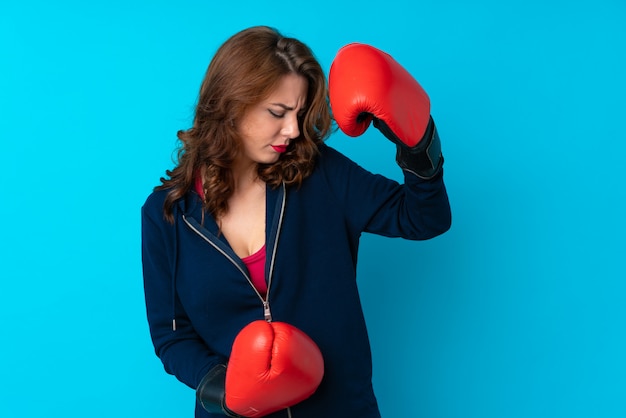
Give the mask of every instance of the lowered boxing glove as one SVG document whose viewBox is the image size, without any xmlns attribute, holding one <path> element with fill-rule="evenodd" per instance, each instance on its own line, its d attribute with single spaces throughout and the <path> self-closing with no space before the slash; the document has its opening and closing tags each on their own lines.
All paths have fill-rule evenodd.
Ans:
<svg viewBox="0 0 626 418">
<path fill-rule="evenodd" d="M 426 179 L 432 178 L 440 171 L 443 161 L 440 142 L 434 122 L 430 114 L 430 101 L 428 95 L 414 78 L 388 54 L 369 45 L 353 43 L 341 48 L 332 62 L 329 74 L 329 98 L 334 117 L 340 129 L 346 134 L 353 137 L 363 134 L 371 123 L 397 146 L 396 159 L 400 167 Z"/>
<path fill-rule="evenodd" d="M 208 375 L 204 379 L 219 383 L 215 385 L 200 385 L 197 392 L 200 403 L 210 412 L 219 412 L 228 416 L 260 417 L 294 405 L 310 397 L 321 383 L 324 371 L 324 362 L 318 347 L 305 333 L 293 326 L 282 322 L 269 322 L 261 320 L 248 324 L 235 338 L 227 367 L 213 369 L 214 375 L 218 375 L 222 369 L 226 379 Z"/>
<path fill-rule="evenodd" d="M 304 332 L 289 324 L 281 322 L 269 322 L 261 320 L 250 323 L 240 332 L 234 341 L 226 377 L 226 403 L 231 410 L 247 417 L 260 417 L 296 404 L 310 397 L 321 383 L 324 371 L 324 362 L 319 348 Z"/>
</svg>

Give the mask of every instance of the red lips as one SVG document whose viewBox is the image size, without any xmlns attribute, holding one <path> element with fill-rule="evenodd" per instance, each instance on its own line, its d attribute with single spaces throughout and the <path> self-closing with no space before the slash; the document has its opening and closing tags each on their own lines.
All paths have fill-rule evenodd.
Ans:
<svg viewBox="0 0 626 418">
<path fill-rule="evenodd" d="M 271 145 L 272 148 L 278 153 L 282 153 L 286 152 L 287 148 L 287 145 Z"/>
</svg>

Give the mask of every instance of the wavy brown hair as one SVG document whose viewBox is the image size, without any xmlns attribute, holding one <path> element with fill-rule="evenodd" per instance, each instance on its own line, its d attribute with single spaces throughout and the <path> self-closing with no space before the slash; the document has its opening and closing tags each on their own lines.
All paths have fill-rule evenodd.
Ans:
<svg viewBox="0 0 626 418">
<path fill-rule="evenodd" d="M 269 96 L 284 76 L 293 73 L 304 77 L 308 82 L 307 102 L 304 115 L 299 119 L 300 137 L 291 140 L 287 151 L 274 164 L 258 164 L 258 177 L 274 188 L 282 183 L 298 186 L 312 172 L 319 146 L 330 133 L 332 119 L 328 102 L 326 77 L 321 67 L 308 46 L 294 38 L 282 36 L 277 30 L 264 26 L 258 26 L 243 30 L 229 38 L 217 51 L 210 63 L 201 86 L 192 128 L 177 133 L 180 144 L 177 154 L 177 166 L 172 170 L 168 170 L 155 190 L 169 190 L 164 205 L 164 216 L 173 223 L 173 204 L 192 187 L 196 176 L 203 171 L 204 203 L 205 209 L 217 219 L 228 211 L 228 201 L 233 192 L 234 182 L 230 167 L 240 148 L 241 142 L 236 128 L 246 111 Z"/>
</svg>

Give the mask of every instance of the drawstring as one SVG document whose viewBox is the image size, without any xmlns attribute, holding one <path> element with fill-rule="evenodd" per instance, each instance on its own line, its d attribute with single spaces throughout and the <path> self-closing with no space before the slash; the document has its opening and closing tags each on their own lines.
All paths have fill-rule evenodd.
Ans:
<svg viewBox="0 0 626 418">
<path fill-rule="evenodd" d="M 172 330 L 176 332 L 176 274 L 177 268 L 178 248 L 178 232 L 177 223 L 178 219 L 177 215 L 178 209 L 176 205 L 174 207 L 174 225 L 173 223 L 174 231 L 174 247 L 172 263 L 171 267 L 172 277 L 172 290 L 171 288 L 172 296 Z"/>
</svg>

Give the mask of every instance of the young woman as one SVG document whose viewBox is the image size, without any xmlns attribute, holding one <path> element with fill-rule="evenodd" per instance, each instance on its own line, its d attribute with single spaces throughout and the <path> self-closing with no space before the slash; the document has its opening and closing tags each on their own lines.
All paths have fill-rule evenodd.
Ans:
<svg viewBox="0 0 626 418">
<path fill-rule="evenodd" d="M 321 417 L 380 417 L 371 382 L 371 351 L 356 284 L 356 266 L 360 236 L 364 232 L 422 241 L 443 233 L 450 227 L 450 210 L 444 183 L 439 140 L 423 96 L 414 97 L 419 111 L 417 133 L 410 140 L 398 125 L 416 124 L 393 115 L 378 118 L 374 112 L 350 109 L 341 100 L 352 93 L 347 79 L 354 57 L 337 61 L 336 79 L 330 82 L 335 117 L 359 119 L 358 124 L 373 122 L 398 148 L 397 160 L 405 174 L 404 184 L 370 173 L 324 143 L 332 124 L 326 79 L 322 69 L 307 46 L 268 27 L 253 27 L 235 34 L 218 49 L 203 80 L 192 128 L 178 133 L 181 144 L 177 165 L 161 182 L 142 207 L 142 244 L 145 293 L 149 326 L 155 349 L 167 372 L 197 391 L 196 417 L 224 416 Z M 278 387 L 273 379 L 292 379 L 290 370 L 277 370 L 274 363 L 273 376 L 253 378 L 229 376 L 230 370 L 246 370 L 231 357 L 235 340 L 250 323 L 270 325 L 285 323 L 293 328 L 291 354 L 259 352 L 257 346 L 243 347 L 243 362 L 274 356 L 301 357 L 309 350 L 318 350 L 324 363 L 308 362 L 304 373 L 320 377 L 313 387 L 301 388 L 297 377 Z M 272 406 L 262 411 L 240 395 L 244 383 L 252 398 L 259 395 Z M 296 400 L 286 401 L 280 397 L 293 390 Z M 391 83 L 417 83 L 393 76 Z M 412 108 L 406 97 L 392 99 Z M 264 338 L 270 340 L 279 334 L 270 329 Z M 371 48 L 378 58 L 392 59 Z M 373 68 L 369 63 L 353 63 L 361 67 Z M 413 94 L 406 87 L 396 94 Z"/>
</svg>

